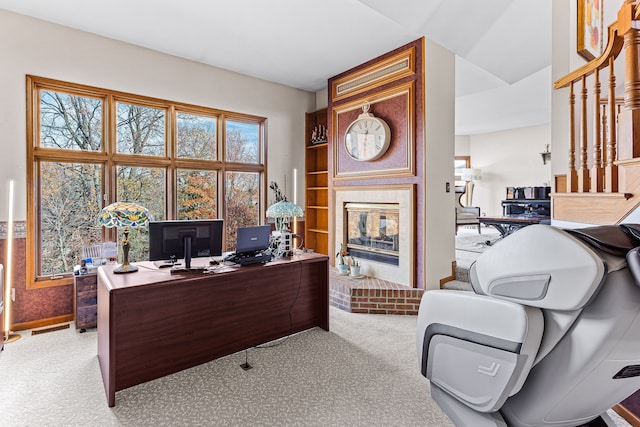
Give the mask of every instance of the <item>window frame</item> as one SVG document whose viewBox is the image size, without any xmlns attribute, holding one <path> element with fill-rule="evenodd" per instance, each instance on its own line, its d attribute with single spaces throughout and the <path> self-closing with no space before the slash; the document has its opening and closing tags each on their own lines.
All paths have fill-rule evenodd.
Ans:
<svg viewBox="0 0 640 427">
<path fill-rule="evenodd" d="M 104 206 L 117 201 L 117 166 L 160 167 L 166 169 L 165 186 L 165 219 L 176 219 L 178 211 L 177 193 L 178 169 L 216 171 L 216 209 L 218 218 L 224 218 L 226 210 L 225 177 L 227 172 L 254 172 L 259 174 L 259 217 L 265 219 L 267 186 L 267 118 L 127 93 L 35 76 L 26 75 L 27 107 L 27 218 L 26 231 L 27 237 L 26 260 L 27 273 L 26 288 L 31 289 L 72 284 L 73 278 L 71 273 L 49 276 L 38 276 L 41 261 L 39 200 L 40 176 L 40 161 L 55 161 L 70 163 L 100 164 L 102 168 L 102 202 Z M 42 90 L 100 99 L 102 103 L 102 151 L 88 151 L 40 147 L 40 94 Z M 165 110 L 165 155 L 126 154 L 117 152 L 117 103 L 126 103 Z M 200 115 L 216 119 L 216 160 L 186 158 L 177 156 L 177 113 Z M 258 163 L 224 162 L 226 133 L 225 124 L 227 120 L 259 125 Z M 102 241 L 117 241 L 117 230 L 102 228 Z"/>
</svg>

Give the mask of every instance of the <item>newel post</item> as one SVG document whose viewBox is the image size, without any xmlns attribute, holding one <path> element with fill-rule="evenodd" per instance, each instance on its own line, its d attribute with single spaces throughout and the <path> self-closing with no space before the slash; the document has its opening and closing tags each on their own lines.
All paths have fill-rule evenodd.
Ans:
<svg viewBox="0 0 640 427">
<path fill-rule="evenodd" d="M 625 62 L 624 107 L 620 113 L 619 118 L 618 153 L 618 160 L 625 160 L 640 157 L 640 65 L 638 61 L 640 57 L 640 32 L 633 27 L 634 3 L 627 0 L 618 13 L 619 34 L 623 35 L 624 40 Z"/>
</svg>

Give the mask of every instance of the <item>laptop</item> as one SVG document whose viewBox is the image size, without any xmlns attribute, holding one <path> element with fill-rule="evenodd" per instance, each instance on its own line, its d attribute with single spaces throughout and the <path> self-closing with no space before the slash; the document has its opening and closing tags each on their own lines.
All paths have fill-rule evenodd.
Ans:
<svg viewBox="0 0 640 427">
<path fill-rule="evenodd" d="M 237 233 L 236 254 L 251 253 L 262 251 L 269 248 L 270 244 L 271 225 L 264 225 L 262 226 L 240 227 L 237 228 Z"/>
</svg>

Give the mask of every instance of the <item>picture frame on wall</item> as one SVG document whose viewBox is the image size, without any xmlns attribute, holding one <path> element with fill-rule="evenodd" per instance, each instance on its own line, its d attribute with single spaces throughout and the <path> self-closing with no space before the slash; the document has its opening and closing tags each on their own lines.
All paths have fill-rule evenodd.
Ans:
<svg viewBox="0 0 640 427">
<path fill-rule="evenodd" d="M 604 31 L 603 14 L 603 4 L 604 0 L 577 0 L 577 53 L 588 61 L 590 61 L 601 55 L 603 46 L 603 35 Z"/>
</svg>

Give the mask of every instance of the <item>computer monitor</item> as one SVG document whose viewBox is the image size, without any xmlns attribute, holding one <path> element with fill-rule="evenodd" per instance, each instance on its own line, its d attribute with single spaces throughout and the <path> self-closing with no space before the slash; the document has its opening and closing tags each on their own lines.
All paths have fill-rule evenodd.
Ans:
<svg viewBox="0 0 640 427">
<path fill-rule="evenodd" d="M 184 258 L 185 269 L 191 268 L 191 257 L 200 257 L 220 256 L 222 253 L 223 219 L 210 219 L 206 220 L 182 220 L 154 221 L 149 222 L 149 261 L 177 259 Z"/>
</svg>

